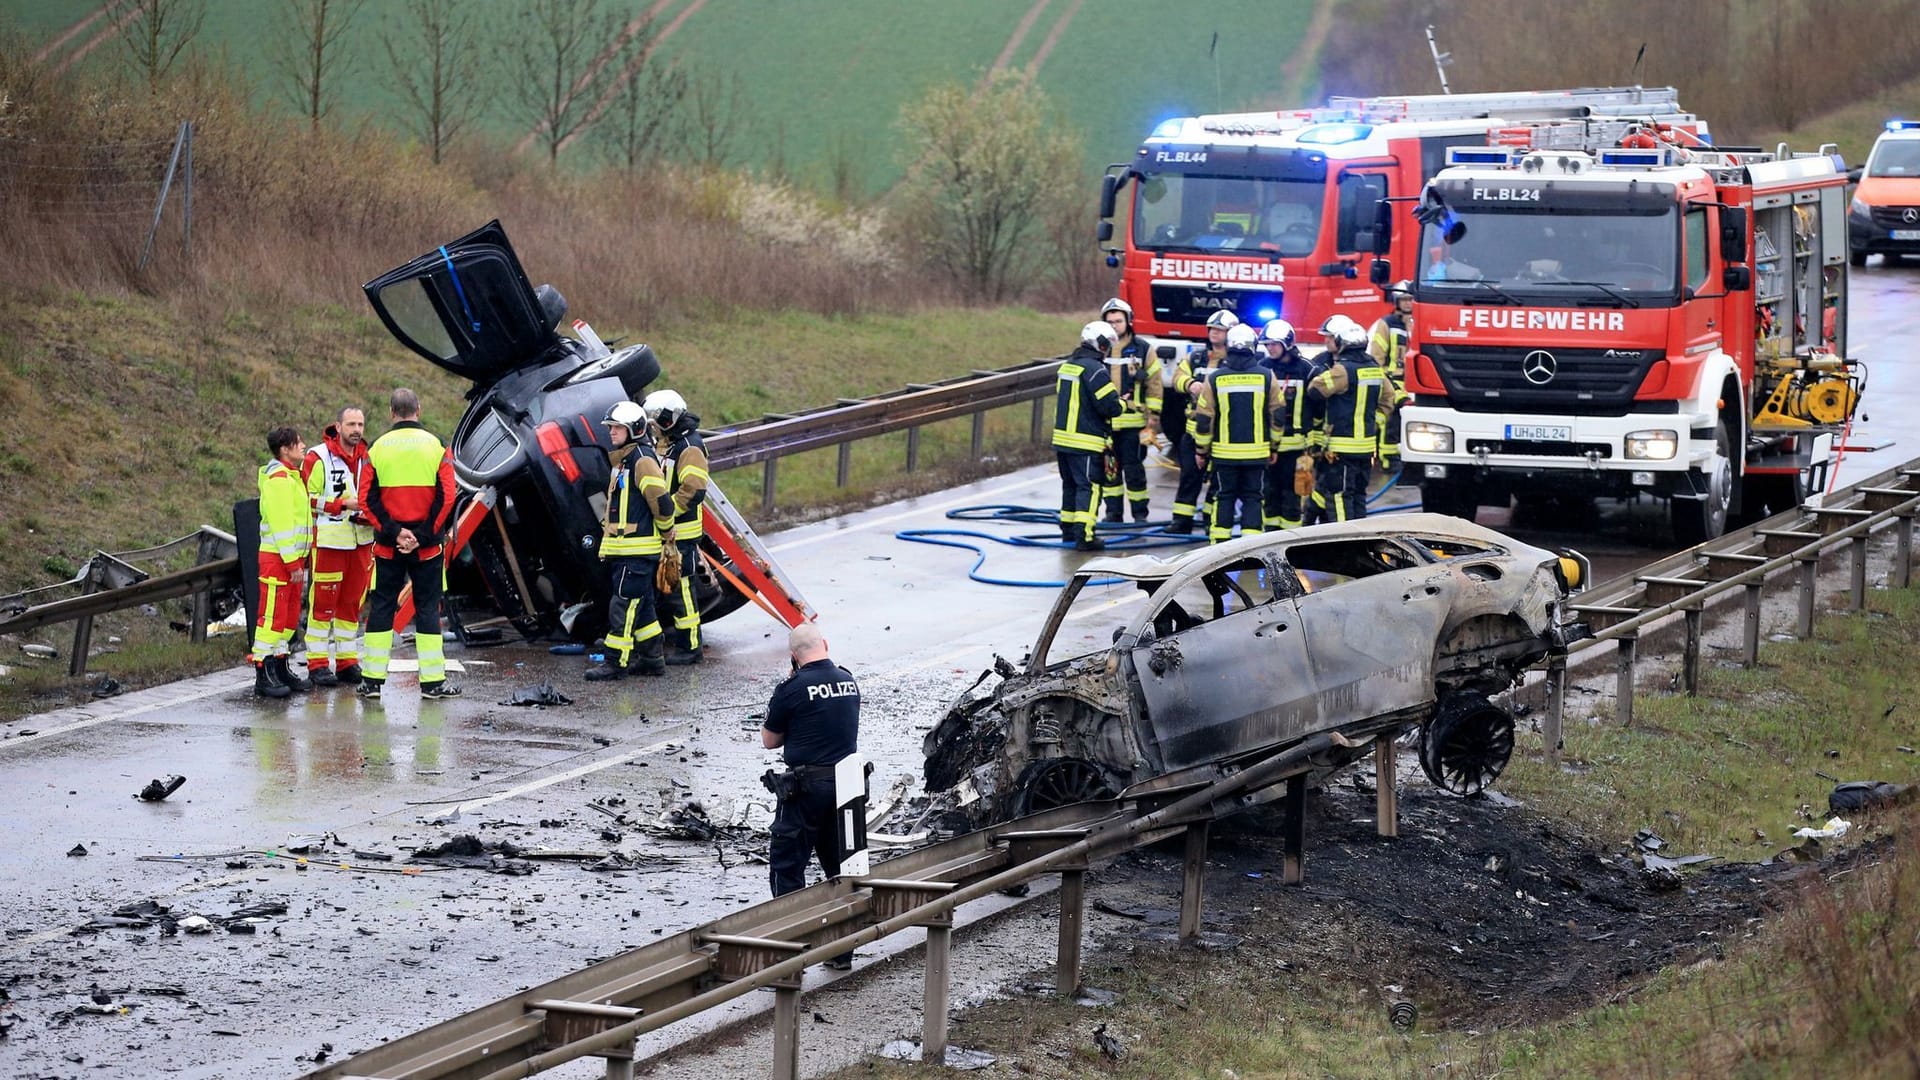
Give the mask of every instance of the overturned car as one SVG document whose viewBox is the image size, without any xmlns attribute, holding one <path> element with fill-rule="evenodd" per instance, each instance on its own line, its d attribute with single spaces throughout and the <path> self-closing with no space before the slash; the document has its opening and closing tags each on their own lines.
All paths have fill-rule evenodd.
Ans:
<svg viewBox="0 0 1920 1080">
<path fill-rule="evenodd" d="M 1022 671 L 1002 659 L 956 702 L 925 739 L 927 791 L 952 791 L 974 822 L 998 820 L 1073 802 L 1182 786 L 1329 730 L 1345 736 L 1333 758 L 1315 762 L 1323 770 L 1339 768 L 1363 754 L 1369 738 L 1423 727 L 1419 758 L 1428 777 L 1445 790 L 1470 795 L 1495 780 L 1515 745 L 1513 718 L 1489 698 L 1515 684 L 1525 669 L 1586 633 L 1567 619 L 1566 602 L 1590 571 L 1583 557 L 1538 549 L 1454 517 L 1406 514 L 1246 537 L 1168 559 L 1144 556 L 1100 558 L 1084 564 L 1061 592 Z M 980 689 L 996 672 L 1001 679 L 988 693 Z"/>
</svg>

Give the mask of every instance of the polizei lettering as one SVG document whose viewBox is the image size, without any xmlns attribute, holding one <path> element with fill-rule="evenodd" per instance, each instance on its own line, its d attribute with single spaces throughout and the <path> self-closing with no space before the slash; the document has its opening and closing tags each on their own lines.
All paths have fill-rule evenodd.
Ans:
<svg viewBox="0 0 1920 1080">
<path fill-rule="evenodd" d="M 859 692 L 856 683 L 852 681 L 842 681 L 831 685 L 815 684 L 807 686 L 809 700 L 831 699 L 840 697 L 857 696 Z"/>
<path fill-rule="evenodd" d="M 1281 284 L 1285 272 L 1279 264 L 1199 259 L 1171 258 L 1153 258 L 1150 262 L 1150 275 L 1156 278 L 1183 279 L 1228 283 Z"/>
<path fill-rule="evenodd" d="M 1540 202 L 1542 195 L 1542 188 L 1489 187 L 1476 187 L 1470 189 L 1472 199 L 1482 201 L 1521 201 Z"/>
<path fill-rule="evenodd" d="M 1617 311 L 1551 310 L 1501 308 L 1460 308 L 1458 314 L 1458 326 L 1465 328 L 1535 331 L 1617 332 L 1625 329 L 1625 314 Z"/>
</svg>

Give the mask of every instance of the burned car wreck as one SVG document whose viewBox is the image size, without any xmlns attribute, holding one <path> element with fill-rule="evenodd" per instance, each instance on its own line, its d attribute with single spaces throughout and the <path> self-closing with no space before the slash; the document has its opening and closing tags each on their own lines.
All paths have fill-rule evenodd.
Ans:
<svg viewBox="0 0 1920 1080">
<path fill-rule="evenodd" d="M 1589 572 L 1583 557 L 1535 548 L 1457 518 L 1423 512 L 1245 537 L 1168 559 L 1145 556 L 1099 558 L 1084 564 L 1061 592 L 1022 670 L 999 657 L 924 739 L 926 791 L 951 792 L 967 819 L 980 824 L 1092 798 L 1150 791 L 1202 780 L 1322 732 L 1339 732 L 1342 748 L 1314 768 L 1331 772 L 1367 752 L 1367 739 L 1421 728 L 1420 764 L 1436 785 L 1459 794 L 1478 792 L 1504 769 L 1514 745 L 1513 717 L 1489 699 L 1514 685 L 1528 667 L 1586 634 L 1567 620 L 1566 602 Z"/>
</svg>

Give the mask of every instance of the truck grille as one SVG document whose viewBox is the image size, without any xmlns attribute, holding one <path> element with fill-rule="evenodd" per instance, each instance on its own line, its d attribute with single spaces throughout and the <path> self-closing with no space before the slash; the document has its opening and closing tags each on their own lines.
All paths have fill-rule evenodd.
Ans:
<svg viewBox="0 0 1920 1080">
<path fill-rule="evenodd" d="M 1549 442 L 1521 440 L 1467 440 L 1467 453 L 1474 454 L 1484 452 L 1490 455 L 1520 455 L 1577 458 L 1585 458 L 1589 452 L 1595 453 L 1599 459 L 1609 459 L 1611 455 L 1610 445 L 1602 443 Z"/>
<path fill-rule="evenodd" d="M 1276 286 L 1253 288 L 1225 286 L 1217 290 L 1210 290 L 1204 285 L 1193 286 L 1153 284 L 1150 293 L 1155 318 L 1160 321 L 1184 324 L 1201 324 L 1217 310 L 1231 310 L 1244 322 L 1260 325 L 1268 320 L 1259 314 L 1264 311 L 1280 312 L 1284 290 Z"/>
<path fill-rule="evenodd" d="M 1906 213 L 1920 208 L 1905 206 L 1874 206 L 1870 208 L 1872 222 L 1878 226 L 1886 228 L 1915 228 L 1920 227 L 1915 221 L 1910 221 L 1905 218 Z"/>
<path fill-rule="evenodd" d="M 1425 343 L 1422 350 L 1434 362 L 1452 407 L 1467 412 L 1547 413 L 1563 415 L 1624 416 L 1653 363 L 1664 357 L 1660 350 L 1550 349 L 1553 376 L 1540 384 L 1529 380 L 1523 370 L 1529 356 L 1539 350 L 1519 347 L 1459 347 Z"/>
</svg>

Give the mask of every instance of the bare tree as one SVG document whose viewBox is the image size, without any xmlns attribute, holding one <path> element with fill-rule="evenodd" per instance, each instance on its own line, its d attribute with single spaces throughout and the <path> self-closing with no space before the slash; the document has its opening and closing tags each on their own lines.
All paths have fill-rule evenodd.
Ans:
<svg viewBox="0 0 1920 1080">
<path fill-rule="evenodd" d="M 397 39 L 389 36 L 385 42 L 394 88 L 406 102 L 412 127 L 429 148 L 433 163 L 439 164 L 448 145 L 459 136 L 485 107 L 490 83 L 482 77 L 482 68 L 476 57 L 478 32 L 473 5 L 452 0 L 407 0 L 404 34 Z"/>
<path fill-rule="evenodd" d="M 643 16 L 623 25 L 617 13 L 601 13 L 598 0 L 526 0 L 516 19 L 505 47 L 512 98 L 519 115 L 534 128 L 529 138 L 537 140 L 553 163 L 564 145 L 591 128 L 605 113 L 596 103 L 608 95 L 612 80 L 625 70 L 637 39 L 643 37 L 648 25 Z"/>
<path fill-rule="evenodd" d="M 688 93 L 688 152 L 695 163 L 709 169 L 724 169 L 735 153 L 735 140 L 742 135 L 742 83 L 737 73 L 724 80 L 709 74 L 695 79 Z"/>
<path fill-rule="evenodd" d="M 283 0 L 279 31 L 269 40 L 269 53 L 288 100 L 315 130 L 338 102 L 339 81 L 354 69 L 356 58 L 339 47 L 352 21 L 362 8 L 365 0 Z"/>
<path fill-rule="evenodd" d="M 610 109 L 612 115 L 607 139 L 615 160 L 630 172 L 649 162 L 669 156 L 680 137 L 680 109 L 687 92 L 688 81 L 684 71 L 675 64 L 647 63 L 642 70 L 628 75 L 618 88 Z"/>
<path fill-rule="evenodd" d="M 150 89 L 156 89 L 189 43 L 200 31 L 205 15 L 205 0 L 135 0 L 122 36 L 136 70 L 144 76 Z"/>
</svg>

